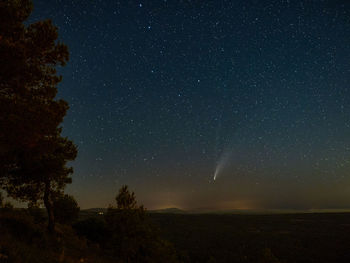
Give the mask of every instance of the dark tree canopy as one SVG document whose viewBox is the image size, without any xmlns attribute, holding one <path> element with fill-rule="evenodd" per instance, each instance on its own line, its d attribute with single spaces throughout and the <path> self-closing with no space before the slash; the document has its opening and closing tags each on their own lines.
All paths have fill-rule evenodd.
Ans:
<svg viewBox="0 0 350 263">
<path fill-rule="evenodd" d="M 137 209 L 142 207 L 138 207 L 137 204 L 136 198 L 134 192 L 130 192 L 128 188 L 129 187 L 125 185 L 121 187 L 117 196 L 116 197 L 117 209 L 125 209 L 123 210 L 130 209 Z"/>
<path fill-rule="evenodd" d="M 73 171 L 71 167 L 66 167 L 67 162 L 75 159 L 77 152 L 75 145 L 66 138 L 62 137 L 60 125 L 68 109 L 68 104 L 63 100 L 55 99 L 57 91 L 56 85 L 61 81 L 61 77 L 56 74 L 56 66 L 64 66 L 69 56 L 67 46 L 57 41 L 58 35 L 57 29 L 49 20 L 41 21 L 28 25 L 23 24 L 32 11 L 32 2 L 28 0 L 11 0 L 7 1 L 0 1 L 0 148 L 0 186 L 12 197 L 19 200 L 35 202 L 42 199 L 49 213 L 49 221 L 53 221 L 52 204 L 52 194 L 61 192 L 67 183 L 71 183 L 70 175 Z M 49 228 L 53 229 L 53 222 Z"/>
</svg>

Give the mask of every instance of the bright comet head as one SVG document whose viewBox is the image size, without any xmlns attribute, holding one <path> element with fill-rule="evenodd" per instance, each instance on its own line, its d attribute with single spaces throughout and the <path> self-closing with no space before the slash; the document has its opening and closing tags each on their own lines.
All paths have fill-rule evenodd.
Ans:
<svg viewBox="0 0 350 263">
<path fill-rule="evenodd" d="M 213 180 L 215 181 L 218 173 L 218 172 L 217 168 L 216 171 L 215 171 Z"/>
<path fill-rule="evenodd" d="M 216 167 L 213 179 L 215 181 L 217 178 L 229 161 L 230 157 L 232 154 L 231 152 L 227 151 L 228 152 L 224 152 L 224 154 L 222 154 Z"/>
</svg>

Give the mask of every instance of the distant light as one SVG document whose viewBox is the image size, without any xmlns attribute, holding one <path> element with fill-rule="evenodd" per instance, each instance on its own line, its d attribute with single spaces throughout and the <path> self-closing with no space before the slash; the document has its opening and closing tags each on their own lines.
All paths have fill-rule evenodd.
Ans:
<svg viewBox="0 0 350 263">
<path fill-rule="evenodd" d="M 99 215 L 103 215 L 105 213 L 101 212 L 98 212 Z"/>
</svg>

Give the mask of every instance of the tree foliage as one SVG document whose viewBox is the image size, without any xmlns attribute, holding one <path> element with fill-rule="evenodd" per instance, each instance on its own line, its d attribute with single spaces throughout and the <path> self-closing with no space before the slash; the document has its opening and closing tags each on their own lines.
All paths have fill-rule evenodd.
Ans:
<svg viewBox="0 0 350 263">
<path fill-rule="evenodd" d="M 143 208 L 142 206 L 138 207 L 137 204 L 136 197 L 134 193 L 129 191 L 128 186 L 125 185 L 120 188 L 119 193 L 116 197 L 117 209 L 126 211 L 131 210 L 143 210 Z"/>
<path fill-rule="evenodd" d="M 62 130 L 60 125 L 68 109 L 68 104 L 63 100 L 55 99 L 57 91 L 56 85 L 63 79 L 57 75 L 56 66 L 64 66 L 69 56 L 67 46 L 57 41 L 58 35 L 57 29 L 50 20 L 40 21 L 26 26 L 25 21 L 29 16 L 32 10 L 32 2 L 28 0 L 10 0 L 0 2 L 0 148 L 0 186 L 7 191 L 8 195 L 16 199 L 33 202 L 43 200 L 49 214 L 49 229 L 53 229 L 54 221 L 52 207 L 52 196 L 62 191 L 67 183 L 71 183 L 70 175 L 73 171 L 71 167 L 66 167 L 67 162 L 75 159 L 77 152 L 76 146 L 69 140 L 61 135 Z"/>
</svg>

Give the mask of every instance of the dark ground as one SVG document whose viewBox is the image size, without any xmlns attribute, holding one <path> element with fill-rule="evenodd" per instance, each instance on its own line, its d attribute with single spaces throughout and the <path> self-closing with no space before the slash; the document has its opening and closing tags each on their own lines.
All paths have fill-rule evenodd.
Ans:
<svg viewBox="0 0 350 263">
<path fill-rule="evenodd" d="M 193 262 L 328 262 L 350 262 L 350 213 L 326 213 L 304 214 L 256 215 L 200 214 L 170 214 L 150 213 L 151 219 L 159 227 L 164 238 L 172 242 L 178 251 L 182 252 Z"/>
</svg>

